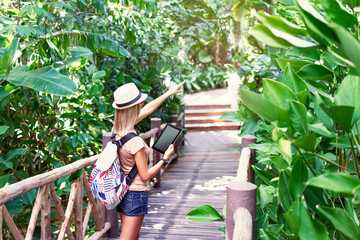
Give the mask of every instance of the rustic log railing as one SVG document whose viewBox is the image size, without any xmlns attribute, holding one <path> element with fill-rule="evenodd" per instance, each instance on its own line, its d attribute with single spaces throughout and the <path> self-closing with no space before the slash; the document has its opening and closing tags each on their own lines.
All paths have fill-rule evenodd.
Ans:
<svg viewBox="0 0 360 240">
<path fill-rule="evenodd" d="M 254 149 L 249 150 L 248 145 L 256 142 L 256 137 L 250 135 L 242 136 L 241 152 L 237 174 L 237 179 L 228 184 L 227 189 L 226 228 L 226 240 L 251 240 L 255 239 L 255 227 L 256 205 L 256 185 L 254 185 L 254 172 L 251 167 L 255 162 L 256 153 Z"/>
<path fill-rule="evenodd" d="M 87 239 L 93 240 L 101 238 L 104 234 L 108 233 L 109 237 L 115 237 L 119 234 L 118 224 L 118 220 L 115 221 L 114 211 L 107 211 L 103 205 L 96 201 L 92 194 L 85 168 L 94 165 L 99 155 L 96 155 L 91 157 L 79 160 L 65 166 L 51 170 L 51 171 L 31 177 L 21 181 L 4 187 L 0 189 L 0 240 L 2 240 L 4 232 L 3 225 L 3 219 L 14 239 L 19 240 L 28 239 L 32 239 L 37 222 L 39 212 L 41 211 L 41 239 L 51 239 L 52 232 L 51 231 L 51 211 L 54 207 L 58 214 L 58 222 L 60 226 L 57 239 L 64 239 L 65 237 L 70 240 L 76 239 L 77 240 L 84 239 L 91 214 L 94 219 L 96 232 Z M 9 201 L 38 187 L 38 190 L 25 236 L 25 238 L 12 218 L 4 204 Z M 72 183 L 65 212 L 55 189 L 52 183 L 59 179 L 73 174 L 83 168 L 82 175 Z M 154 143 L 159 135 L 162 126 L 161 119 L 151 118 L 152 128 L 150 131 L 139 135 L 145 140 L 150 138 L 150 145 Z M 161 176 L 164 171 L 165 167 L 151 181 L 151 187 L 156 187 L 160 186 L 161 180 Z M 160 159 L 160 155 L 154 150 L 150 161 L 150 165 L 156 164 Z M 172 124 L 178 125 L 183 127 L 182 122 L 183 116 L 172 116 Z M 83 209 L 84 189 L 85 189 L 88 204 L 85 213 Z M 103 136 L 103 147 L 110 139 L 110 134 L 106 132 Z M 181 139 L 175 143 L 176 153 L 170 158 L 170 162 L 177 158 L 177 146 Z M 75 209 L 74 214 L 74 218 L 72 218 L 73 209 Z M 74 225 L 75 231 L 70 230 Z M 51 198 L 53 201 L 53 206 L 51 203 Z M 117 218 L 119 214 L 115 212 Z M 71 219 L 75 223 L 70 223 Z"/>
</svg>

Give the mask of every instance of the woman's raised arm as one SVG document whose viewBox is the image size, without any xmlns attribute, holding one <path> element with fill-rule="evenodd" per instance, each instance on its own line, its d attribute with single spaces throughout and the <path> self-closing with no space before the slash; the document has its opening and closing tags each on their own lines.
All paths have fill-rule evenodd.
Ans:
<svg viewBox="0 0 360 240">
<path fill-rule="evenodd" d="M 145 105 L 141 110 L 141 111 L 136 122 L 136 124 L 152 113 L 169 97 L 173 95 L 181 92 L 181 87 L 185 82 L 184 80 L 182 83 L 174 85 L 171 86 L 168 91 L 159 97 Z"/>
</svg>

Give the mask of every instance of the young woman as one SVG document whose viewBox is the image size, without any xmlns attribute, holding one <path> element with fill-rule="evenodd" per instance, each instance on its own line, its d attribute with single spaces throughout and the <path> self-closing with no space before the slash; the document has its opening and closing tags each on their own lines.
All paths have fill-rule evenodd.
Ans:
<svg viewBox="0 0 360 240">
<path fill-rule="evenodd" d="M 163 157 L 158 163 L 150 168 L 148 168 L 148 158 L 150 153 L 150 149 L 141 137 L 134 137 L 123 145 L 118 151 L 122 171 L 127 175 L 136 162 L 138 173 L 135 177 L 125 197 L 116 209 L 120 213 L 121 227 L 122 226 L 120 240 L 127 240 L 138 239 L 140 230 L 143 222 L 144 216 L 148 210 L 148 191 L 149 189 L 148 182 L 167 162 L 175 150 L 172 145 L 168 148 Z M 118 88 L 114 93 L 114 101 L 113 106 L 116 110 L 114 122 L 114 131 L 117 140 L 131 132 L 135 132 L 134 126 L 143 119 L 150 114 L 164 102 L 169 97 L 180 92 L 184 82 L 178 85 L 174 85 L 163 95 L 149 103 L 142 108 L 141 107 L 148 95 L 141 93 L 133 83 L 126 84 Z"/>
</svg>

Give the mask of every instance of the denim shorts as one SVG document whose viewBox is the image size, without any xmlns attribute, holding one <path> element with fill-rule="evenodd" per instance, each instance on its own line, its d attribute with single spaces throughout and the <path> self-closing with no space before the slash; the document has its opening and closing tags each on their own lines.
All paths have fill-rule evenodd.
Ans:
<svg viewBox="0 0 360 240">
<path fill-rule="evenodd" d="M 117 211 L 127 216 L 140 216 L 148 213 L 148 192 L 140 191 L 128 191 L 124 198 L 121 202 L 116 208 Z"/>
</svg>

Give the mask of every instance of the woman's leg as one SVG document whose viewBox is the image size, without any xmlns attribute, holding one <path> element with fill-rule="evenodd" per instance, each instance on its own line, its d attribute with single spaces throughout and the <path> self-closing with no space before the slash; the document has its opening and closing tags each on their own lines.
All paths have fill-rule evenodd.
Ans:
<svg viewBox="0 0 360 240">
<path fill-rule="evenodd" d="M 144 216 L 145 215 L 137 216 L 127 216 L 121 213 L 120 212 L 121 226 L 121 231 L 120 240 L 135 240 L 139 239 L 139 233 L 143 222 Z"/>
</svg>

